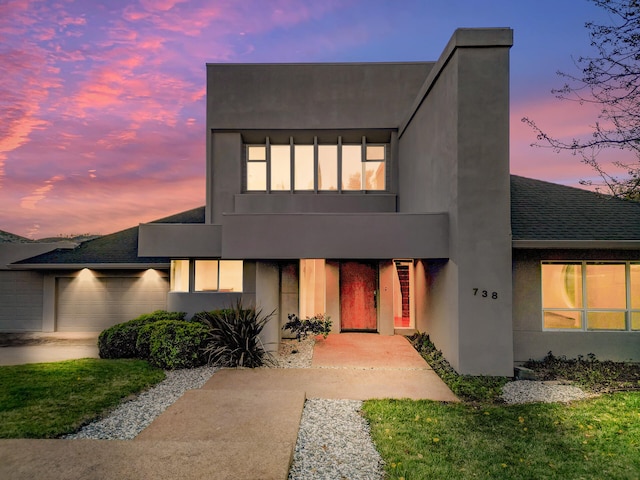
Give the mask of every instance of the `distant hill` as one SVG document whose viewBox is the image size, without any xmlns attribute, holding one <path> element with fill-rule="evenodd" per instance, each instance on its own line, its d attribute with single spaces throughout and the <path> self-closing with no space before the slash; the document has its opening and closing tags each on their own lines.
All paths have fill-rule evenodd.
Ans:
<svg viewBox="0 0 640 480">
<path fill-rule="evenodd" d="M 100 235 L 95 235 L 87 234 L 71 236 L 64 236 L 50 237 L 34 240 L 4 231 L 0 229 L 0 243 L 45 243 L 70 242 L 80 243 L 100 237 Z"/>
<path fill-rule="evenodd" d="M 27 238 L 16 235 L 2 230 L 0 230 L 0 243 L 34 243 L 34 241 Z"/>
<path fill-rule="evenodd" d="M 86 241 L 95 239 L 100 237 L 101 235 L 82 234 L 84 235 L 66 236 L 49 237 L 36 240 L 36 242 L 41 243 L 53 243 L 63 241 L 70 241 L 78 243 L 81 243 Z"/>
</svg>

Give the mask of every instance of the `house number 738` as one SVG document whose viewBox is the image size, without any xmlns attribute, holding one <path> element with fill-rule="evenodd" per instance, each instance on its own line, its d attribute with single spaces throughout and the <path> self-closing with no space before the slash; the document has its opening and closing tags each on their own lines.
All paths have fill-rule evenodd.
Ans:
<svg viewBox="0 0 640 480">
<path fill-rule="evenodd" d="M 481 290 L 478 288 L 473 288 L 474 296 L 478 296 L 478 295 L 484 298 L 498 299 L 498 293 L 496 292 L 489 292 L 486 290 Z"/>
</svg>

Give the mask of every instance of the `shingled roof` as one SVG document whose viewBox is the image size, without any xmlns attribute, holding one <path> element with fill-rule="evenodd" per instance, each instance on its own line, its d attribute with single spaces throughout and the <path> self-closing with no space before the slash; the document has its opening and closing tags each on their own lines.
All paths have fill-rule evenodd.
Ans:
<svg viewBox="0 0 640 480">
<path fill-rule="evenodd" d="M 527 240 L 538 241 L 552 240 L 567 241 L 640 241 L 640 202 L 617 199 L 581 189 L 518 176 L 511 175 L 511 208 L 512 240 L 517 241 Z"/>
<path fill-rule="evenodd" d="M 57 249 L 50 252 L 17 262 L 13 265 L 64 265 L 127 264 L 168 264 L 171 259 L 163 257 L 138 257 L 138 227 L 133 227 L 125 230 L 84 242 L 76 248 L 71 250 L 63 249 Z M 187 224 L 204 223 L 205 207 L 201 207 L 154 221 L 153 223 L 183 223 Z"/>
</svg>

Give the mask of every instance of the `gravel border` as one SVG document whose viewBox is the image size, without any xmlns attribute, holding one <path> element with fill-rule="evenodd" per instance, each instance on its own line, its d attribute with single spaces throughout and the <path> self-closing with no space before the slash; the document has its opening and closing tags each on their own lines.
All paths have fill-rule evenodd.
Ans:
<svg viewBox="0 0 640 480">
<path fill-rule="evenodd" d="M 384 478 L 383 462 L 370 437 L 369 425 L 359 413 L 363 402 L 354 400 L 308 399 L 305 403 L 293 459 L 288 478 L 294 480 L 344 479 L 357 480 L 375 480 Z"/>
<path fill-rule="evenodd" d="M 564 403 L 589 398 L 588 394 L 578 387 L 571 385 L 563 384 L 559 382 L 549 381 L 518 380 L 505 384 L 502 394 L 500 398 L 508 404 L 517 404 L 539 402 L 549 403 L 560 402 Z"/>
<path fill-rule="evenodd" d="M 186 390 L 200 388 L 213 375 L 217 368 L 213 367 L 199 367 L 201 368 L 166 371 L 166 378 L 155 386 L 139 395 L 133 399 L 122 403 L 106 417 L 86 425 L 76 433 L 60 437 L 66 439 L 132 440 L 158 416 L 183 395 Z"/>
</svg>

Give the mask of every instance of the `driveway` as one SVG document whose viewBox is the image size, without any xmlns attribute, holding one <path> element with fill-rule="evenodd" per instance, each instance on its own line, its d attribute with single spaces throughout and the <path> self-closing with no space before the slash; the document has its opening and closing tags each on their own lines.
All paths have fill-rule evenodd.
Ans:
<svg viewBox="0 0 640 480">
<path fill-rule="evenodd" d="M 97 343 L 98 333 L 36 333 L 0 334 L 0 365 L 13 365 L 33 363 L 42 363 L 84 358 L 99 358 Z"/>
</svg>

